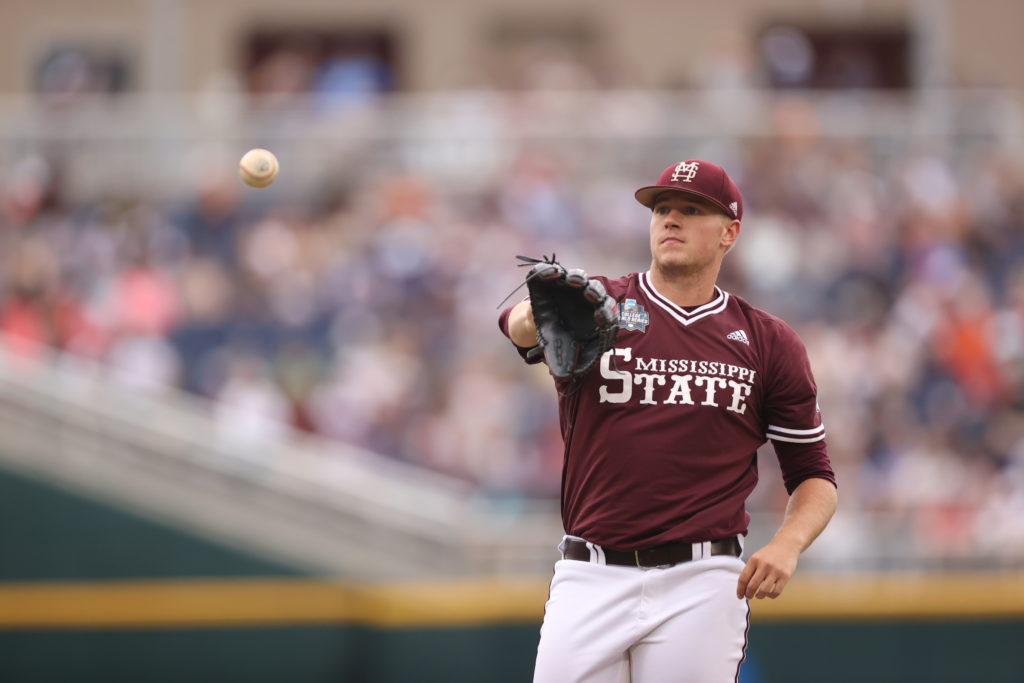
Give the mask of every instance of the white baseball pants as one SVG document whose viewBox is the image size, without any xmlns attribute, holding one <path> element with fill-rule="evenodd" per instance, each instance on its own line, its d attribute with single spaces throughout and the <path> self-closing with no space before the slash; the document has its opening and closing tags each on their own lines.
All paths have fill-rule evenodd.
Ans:
<svg viewBox="0 0 1024 683">
<path fill-rule="evenodd" d="M 745 562 L 731 556 L 712 556 L 662 568 L 627 567 L 564 559 L 557 562 L 545 611 L 533 683 L 735 683 L 744 654 L 749 620 L 748 600 L 736 598 L 736 584 Z"/>
</svg>

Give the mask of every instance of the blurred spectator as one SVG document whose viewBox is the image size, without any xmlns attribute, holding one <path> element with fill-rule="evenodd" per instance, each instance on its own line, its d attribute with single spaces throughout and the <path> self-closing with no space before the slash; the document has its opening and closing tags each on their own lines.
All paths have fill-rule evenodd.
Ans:
<svg viewBox="0 0 1024 683">
<path fill-rule="evenodd" d="M 309 40 L 296 39 L 290 43 L 281 46 L 265 55 L 253 66 L 248 75 L 249 89 L 262 104 L 274 106 L 290 104 L 295 96 L 307 92 L 312 85 L 316 66 L 316 46 Z"/>
<path fill-rule="evenodd" d="M 172 220 L 182 231 L 187 239 L 194 256 L 215 258 L 226 268 L 234 268 L 240 255 L 238 242 L 245 218 L 242 214 L 237 178 L 221 170 L 207 170 L 196 199 L 175 212 Z"/>
<path fill-rule="evenodd" d="M 131 86 L 132 74 L 130 58 L 120 50 L 108 45 L 97 44 L 90 46 L 61 46 L 51 50 L 40 62 L 34 80 L 35 89 L 44 104 L 55 110 L 69 108 L 89 95 L 114 95 L 124 92 Z"/>
<path fill-rule="evenodd" d="M 390 68 L 384 61 L 369 45 L 363 46 L 356 43 L 337 49 L 317 66 L 312 85 L 313 92 L 325 110 L 364 104 L 376 100 L 377 96 L 394 89 L 394 78 Z"/>
<path fill-rule="evenodd" d="M 99 345 L 99 331 L 94 328 L 86 316 L 77 293 L 69 290 L 61 279 L 59 259 L 49 245 L 41 239 L 29 236 L 19 239 L 7 256 L 4 272 L 5 276 L 4 290 L 0 296 L 0 330 L 7 336 L 10 350 L 24 358 L 38 358 L 50 347 L 70 351 L 90 351 Z"/>
<path fill-rule="evenodd" d="M 215 413 L 219 434 L 225 441 L 230 450 L 243 458 L 258 459 L 265 453 L 264 449 L 277 443 L 284 437 L 289 418 L 288 402 L 275 384 L 267 366 L 267 361 L 258 355 L 242 350 L 225 350 L 222 362 L 226 365 L 226 376 L 216 396 L 217 401 Z"/>
</svg>

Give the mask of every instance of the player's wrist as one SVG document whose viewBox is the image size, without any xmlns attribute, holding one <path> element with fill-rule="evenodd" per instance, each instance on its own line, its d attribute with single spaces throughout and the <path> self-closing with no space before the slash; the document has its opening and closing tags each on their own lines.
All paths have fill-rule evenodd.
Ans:
<svg viewBox="0 0 1024 683">
<path fill-rule="evenodd" d="M 806 548 L 809 544 L 797 536 L 784 533 L 779 533 L 772 539 L 771 544 L 786 552 L 796 556 L 800 555 Z"/>
<path fill-rule="evenodd" d="M 513 343 L 522 348 L 531 348 L 537 345 L 536 332 L 536 326 L 533 319 L 531 306 L 528 300 L 516 305 L 509 314 L 508 327 L 509 337 Z"/>
</svg>

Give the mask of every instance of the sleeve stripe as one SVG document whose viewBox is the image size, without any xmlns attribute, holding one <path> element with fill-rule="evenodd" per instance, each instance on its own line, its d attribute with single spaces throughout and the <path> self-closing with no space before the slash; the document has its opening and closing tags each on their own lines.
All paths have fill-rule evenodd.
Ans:
<svg viewBox="0 0 1024 683">
<path fill-rule="evenodd" d="M 817 436 L 809 438 L 795 438 L 782 436 L 774 434 L 768 434 L 767 437 L 772 440 L 796 443 L 807 443 L 816 442 L 825 439 L 825 434 L 824 432 Z"/>
<path fill-rule="evenodd" d="M 803 435 L 809 435 L 824 431 L 824 425 L 822 424 L 815 428 L 802 430 L 785 428 L 773 425 L 768 425 L 768 432 L 776 432 L 784 434 Z"/>
</svg>

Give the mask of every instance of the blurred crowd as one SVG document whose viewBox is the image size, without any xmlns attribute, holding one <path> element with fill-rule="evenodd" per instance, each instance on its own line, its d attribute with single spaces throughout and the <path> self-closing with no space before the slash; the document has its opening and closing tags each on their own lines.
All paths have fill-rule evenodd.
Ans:
<svg viewBox="0 0 1024 683">
<path fill-rule="evenodd" d="M 700 152 L 667 140 L 635 173 L 608 163 L 599 168 L 569 160 L 544 145 L 519 144 L 497 164 L 485 160 L 471 184 L 450 184 L 401 164 L 325 186 L 315 200 L 258 202 L 229 170 L 207 176 L 193 197 L 170 203 L 143 197 L 113 197 L 77 204 L 62 198 L 58 160 L 28 155 L 5 173 L 0 188 L 0 328 L 11 353 L 39 354 L 38 342 L 102 361 L 134 392 L 171 385 L 210 399 L 224 438 L 243 453 L 270 439 L 288 439 L 292 426 L 476 482 L 484 492 L 514 497 L 558 495 L 561 452 L 552 384 L 542 367 L 525 367 L 497 329 L 499 305 L 523 280 L 514 255 L 556 254 L 563 262 L 612 277 L 648 268 L 647 213 L 631 196 L 668 164 Z M 738 248 L 725 259 L 724 288 L 786 319 L 802 336 L 810 353 L 844 508 L 899 524 L 888 542 L 837 518 L 845 547 L 884 542 L 915 545 L 913 551 L 964 562 L 981 554 L 1013 562 L 1024 556 L 1024 164 L 994 139 L 918 147 L 882 139 L 832 139 L 780 128 L 777 135 L 720 141 L 714 149 L 745 193 L 746 215 Z M 781 510 L 785 492 L 776 486 L 758 488 L 753 505 Z M 762 459 L 768 477 L 773 464 L 769 445 Z"/>
</svg>

